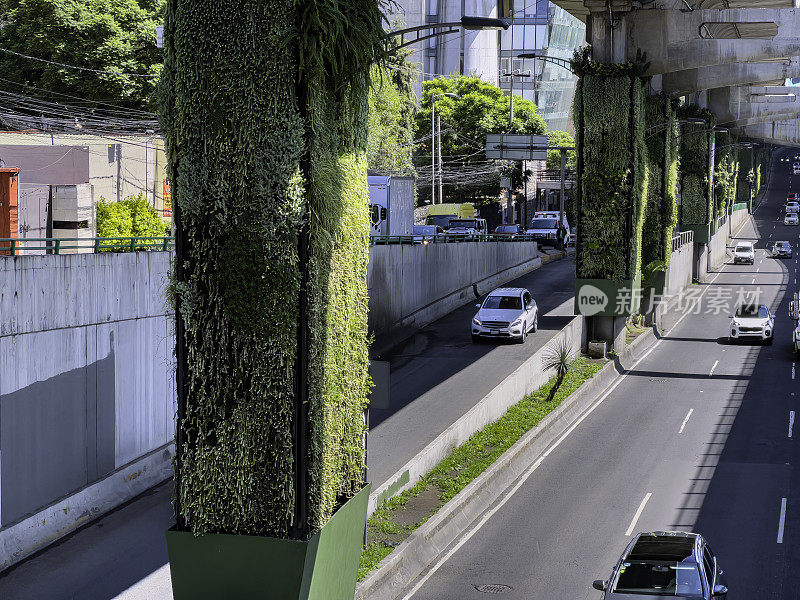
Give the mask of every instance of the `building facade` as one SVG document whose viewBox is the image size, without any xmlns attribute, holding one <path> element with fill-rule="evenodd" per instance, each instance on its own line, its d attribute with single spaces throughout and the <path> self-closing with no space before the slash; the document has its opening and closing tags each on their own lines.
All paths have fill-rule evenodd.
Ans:
<svg viewBox="0 0 800 600">
<path fill-rule="evenodd" d="M 411 46 L 412 60 L 420 66 L 419 93 L 422 81 L 442 75 L 462 74 L 475 75 L 508 91 L 514 92 L 535 103 L 550 129 L 572 131 L 570 113 L 576 78 L 563 64 L 585 41 L 585 24 L 548 0 L 398 0 L 396 11 L 389 16 L 398 28 L 459 21 L 462 16 L 483 16 L 509 19 L 512 24 L 507 31 L 473 31 L 461 30 L 457 33 L 428 39 Z M 535 53 L 543 58 L 520 59 L 518 55 Z"/>
</svg>

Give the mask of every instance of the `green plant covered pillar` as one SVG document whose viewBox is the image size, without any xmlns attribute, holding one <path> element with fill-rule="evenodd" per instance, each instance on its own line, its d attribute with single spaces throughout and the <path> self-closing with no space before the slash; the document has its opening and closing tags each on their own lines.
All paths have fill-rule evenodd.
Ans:
<svg viewBox="0 0 800 600">
<path fill-rule="evenodd" d="M 641 76 L 645 67 L 639 63 L 615 64 L 601 64 L 575 58 L 573 68 L 580 77 L 577 88 L 574 107 L 576 130 L 578 180 L 576 200 L 577 221 L 575 311 L 591 318 L 590 336 L 619 344 L 626 317 L 639 309 L 642 230 L 648 193 L 647 151 L 644 132 L 644 88 Z"/>
<path fill-rule="evenodd" d="M 176 322 L 179 401 L 175 504 L 179 530 L 169 538 L 175 598 L 241 597 L 352 599 L 365 516 L 363 417 L 369 391 L 367 329 L 368 189 L 366 179 L 366 114 L 370 67 L 382 53 L 382 17 L 377 0 L 330 3 L 323 0 L 271 0 L 216 3 L 199 0 L 168 0 L 165 18 L 165 65 L 160 86 L 161 118 L 176 209 Z M 237 560 L 255 552 L 259 560 Z M 363 510 L 350 507 L 356 499 Z"/>
<path fill-rule="evenodd" d="M 677 221 L 677 199 L 676 195 L 678 166 L 678 125 L 675 114 L 675 102 L 663 96 L 648 96 L 645 100 L 645 112 L 647 129 L 652 132 L 646 136 L 649 182 L 642 236 L 642 284 L 646 300 L 651 293 L 658 295 L 663 294 L 671 256 L 671 242 L 674 228 Z"/>
<path fill-rule="evenodd" d="M 737 137 L 728 132 L 715 133 L 715 142 L 716 150 L 714 154 L 715 162 L 714 189 L 714 218 L 725 215 L 736 201 L 739 164 L 739 151 L 734 145 L 737 141 Z"/>
<path fill-rule="evenodd" d="M 683 124 L 680 145 L 680 165 L 681 203 L 679 218 L 682 231 L 692 230 L 694 234 L 694 243 L 705 244 L 710 239 L 713 216 L 713 195 L 711 187 L 711 148 L 714 141 L 714 133 L 710 131 L 714 124 L 713 114 L 706 110 L 693 106 L 684 106 L 679 113 L 680 118 L 704 118 L 707 124 Z"/>
<path fill-rule="evenodd" d="M 739 165 L 737 177 L 737 192 L 735 209 L 745 205 L 748 211 L 752 210 L 752 202 L 756 193 L 756 176 L 754 168 L 755 149 L 750 148 L 745 148 L 739 151 Z"/>
</svg>

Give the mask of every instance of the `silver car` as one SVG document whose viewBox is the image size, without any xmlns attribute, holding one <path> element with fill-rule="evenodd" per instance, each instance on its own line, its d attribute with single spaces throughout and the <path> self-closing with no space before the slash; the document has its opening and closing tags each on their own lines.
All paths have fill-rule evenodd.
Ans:
<svg viewBox="0 0 800 600">
<path fill-rule="evenodd" d="M 529 291 L 524 288 L 500 288 L 491 292 L 482 303 L 476 305 L 478 312 L 473 318 L 471 327 L 472 341 L 476 342 L 483 338 L 510 338 L 523 343 L 529 333 L 537 332 L 538 324 L 538 308 Z"/>
</svg>

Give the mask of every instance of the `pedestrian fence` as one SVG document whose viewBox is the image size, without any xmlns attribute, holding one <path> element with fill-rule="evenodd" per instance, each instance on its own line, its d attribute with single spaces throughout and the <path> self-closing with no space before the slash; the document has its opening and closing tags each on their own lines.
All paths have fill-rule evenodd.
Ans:
<svg viewBox="0 0 800 600">
<path fill-rule="evenodd" d="M 16 256 L 30 254 L 57 254 L 116 252 L 152 251 L 166 251 L 174 249 L 174 237 L 111 237 L 79 238 L 0 238 L 0 256 Z"/>
<path fill-rule="evenodd" d="M 693 230 L 688 231 L 680 232 L 672 236 L 672 252 L 679 250 L 683 245 L 693 243 Z"/>
<path fill-rule="evenodd" d="M 536 237 L 530 234 L 516 234 L 512 235 L 502 234 L 448 234 L 426 235 L 419 234 L 415 235 L 385 236 L 370 236 L 370 246 L 381 245 L 432 244 L 449 243 L 466 243 L 501 242 L 532 242 L 537 241 Z"/>
</svg>

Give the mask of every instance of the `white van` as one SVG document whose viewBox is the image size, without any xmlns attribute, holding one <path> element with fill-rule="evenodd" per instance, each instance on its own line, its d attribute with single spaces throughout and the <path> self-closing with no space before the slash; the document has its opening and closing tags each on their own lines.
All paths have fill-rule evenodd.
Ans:
<svg viewBox="0 0 800 600">
<path fill-rule="evenodd" d="M 537 212 L 531 222 L 530 227 L 526 230 L 526 234 L 533 235 L 535 240 L 542 245 L 546 245 L 557 246 L 559 239 L 559 211 L 546 211 L 544 212 Z M 566 217 L 565 213 L 562 222 L 562 232 L 564 239 L 569 239 L 571 232 Z"/>
</svg>

